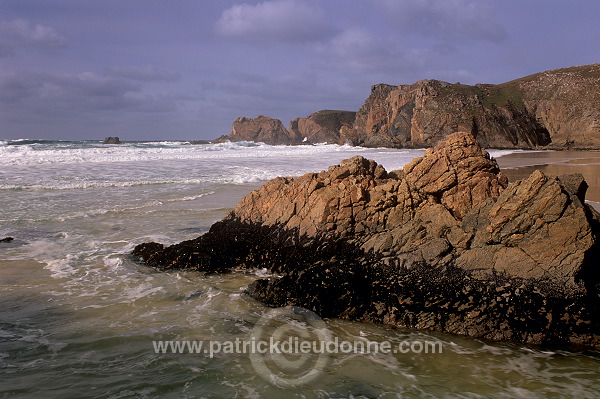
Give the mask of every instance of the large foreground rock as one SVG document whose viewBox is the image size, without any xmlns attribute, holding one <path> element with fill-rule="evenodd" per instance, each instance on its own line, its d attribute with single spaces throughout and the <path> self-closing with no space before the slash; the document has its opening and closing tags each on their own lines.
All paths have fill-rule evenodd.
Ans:
<svg viewBox="0 0 600 399">
<path fill-rule="evenodd" d="M 584 202 L 587 185 L 580 175 L 549 177 L 538 171 L 528 178 L 510 185 L 498 166 L 469 133 L 456 133 L 399 171 L 388 172 L 375 162 L 359 157 L 349 159 L 324 171 L 295 178 L 276 178 L 245 197 L 223 221 L 215 224 L 205 236 L 166 248 L 156 243 L 141 244 L 134 252 L 149 264 L 163 268 L 182 268 L 207 271 L 223 271 L 238 268 L 268 268 L 280 276 L 255 282 L 247 291 L 254 297 L 273 306 L 296 304 L 315 310 L 322 315 L 385 323 L 400 327 L 423 328 L 496 340 L 513 340 L 532 343 L 569 343 L 600 346 L 599 281 L 599 215 Z"/>
</svg>

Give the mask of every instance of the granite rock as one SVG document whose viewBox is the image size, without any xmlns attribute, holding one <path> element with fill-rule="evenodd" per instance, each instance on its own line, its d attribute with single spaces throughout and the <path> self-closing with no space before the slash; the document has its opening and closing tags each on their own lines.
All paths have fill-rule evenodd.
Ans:
<svg viewBox="0 0 600 399">
<path fill-rule="evenodd" d="M 528 343 L 577 344 L 600 347 L 600 243 L 600 215 L 585 203 L 585 181 L 578 175 L 550 177 L 537 170 L 529 178 L 509 184 L 496 163 L 469 132 L 453 134 L 399 171 L 387 171 L 375 162 L 359 156 L 348 159 L 323 171 L 294 178 L 279 177 L 268 182 L 242 199 L 226 218 L 212 226 L 209 232 L 195 239 L 167 247 L 154 243 L 140 244 L 133 253 L 148 264 L 165 269 L 183 269 L 216 272 L 238 269 L 267 268 L 279 276 L 258 280 L 249 287 L 248 294 L 271 306 L 296 305 L 305 306 L 324 316 L 383 323 L 401 327 L 436 330 L 493 340 L 511 340 Z"/>
</svg>

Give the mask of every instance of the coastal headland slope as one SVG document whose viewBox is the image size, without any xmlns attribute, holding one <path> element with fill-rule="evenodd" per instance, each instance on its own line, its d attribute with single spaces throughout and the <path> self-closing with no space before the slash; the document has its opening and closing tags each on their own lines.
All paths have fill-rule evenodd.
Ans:
<svg viewBox="0 0 600 399">
<path fill-rule="evenodd" d="M 372 147 L 408 148 L 413 147 L 432 147 L 452 133 L 458 131 L 470 132 L 482 146 L 495 148 L 556 149 L 600 149 L 600 64 L 595 64 L 550 70 L 500 84 L 483 84 L 469 85 L 432 80 L 422 80 L 410 85 L 398 85 L 378 84 L 373 86 L 370 94 L 358 111 L 318 111 L 305 118 L 295 118 L 287 130 L 279 120 L 263 116 L 255 118 L 237 118 L 229 135 L 220 137 L 217 141 L 259 141 L 274 145 L 324 142 Z"/>
</svg>

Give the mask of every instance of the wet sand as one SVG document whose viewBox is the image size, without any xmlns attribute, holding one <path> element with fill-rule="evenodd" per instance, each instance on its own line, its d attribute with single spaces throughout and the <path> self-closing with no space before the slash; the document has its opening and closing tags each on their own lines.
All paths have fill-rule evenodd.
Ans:
<svg viewBox="0 0 600 399">
<path fill-rule="evenodd" d="M 538 169 L 550 176 L 555 176 L 564 174 L 581 173 L 584 177 L 589 186 L 587 191 L 586 200 L 597 209 L 600 210 L 600 151 L 539 151 L 535 152 L 520 152 L 498 157 L 497 160 L 503 172 L 508 178 L 512 182 L 528 177 L 534 171 Z"/>
</svg>

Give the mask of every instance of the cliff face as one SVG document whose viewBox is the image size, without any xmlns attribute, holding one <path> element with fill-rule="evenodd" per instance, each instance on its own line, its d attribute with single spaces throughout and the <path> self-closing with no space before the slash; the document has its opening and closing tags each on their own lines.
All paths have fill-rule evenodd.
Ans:
<svg viewBox="0 0 600 399">
<path fill-rule="evenodd" d="M 302 139 L 293 132 L 289 132 L 284 126 L 280 120 L 260 115 L 255 118 L 237 117 L 232 125 L 232 132 L 227 136 L 223 136 L 212 142 L 222 142 L 227 140 L 232 141 L 244 141 L 263 142 L 272 145 L 286 145 L 298 143 Z"/>
<path fill-rule="evenodd" d="M 222 136 L 212 142 L 214 143 L 229 141 L 244 141 L 263 142 L 270 145 L 292 145 L 304 143 L 317 143 L 344 144 L 345 140 L 340 138 L 342 128 L 351 128 L 355 118 L 355 112 L 345 111 L 323 110 L 314 113 L 305 118 L 295 118 L 290 123 L 289 130 L 285 128 L 280 120 L 264 116 L 258 116 L 254 118 L 239 117 L 233 122 L 231 134 Z"/>
<path fill-rule="evenodd" d="M 487 94 L 493 87 L 480 86 L 476 87 L 429 80 L 424 80 L 411 85 L 399 86 L 377 85 L 372 88 L 371 94 L 359 111 L 353 128 L 355 136 L 360 140 L 357 144 L 369 146 L 414 147 L 426 147 L 434 145 L 449 134 L 458 131 L 467 131 L 475 135 L 480 143 L 489 147 L 526 147 L 543 146 L 550 143 L 550 135 L 527 110 L 523 104 L 510 102 L 494 104 L 487 103 Z"/>
<path fill-rule="evenodd" d="M 340 111 L 319 111 L 306 118 L 297 118 L 291 121 L 289 131 L 279 121 L 264 117 L 235 119 L 232 133 L 224 139 L 260 141 L 270 144 L 292 144 L 301 142 L 305 138 L 310 142 L 347 143 L 372 147 L 431 147 L 453 132 L 469 131 L 483 147 L 501 148 L 600 149 L 600 65 L 595 64 L 547 71 L 498 85 L 479 84 L 474 86 L 455 84 L 434 80 L 423 80 L 411 85 L 394 86 L 383 84 L 374 85 L 370 95 L 358 112 Z"/>
<path fill-rule="evenodd" d="M 550 132 L 551 140 L 550 148 L 600 148 L 600 64 L 581 66 L 547 71 L 507 83 L 500 86 L 509 90 L 515 88 L 522 93 L 523 102 L 529 112 Z"/>
<path fill-rule="evenodd" d="M 290 123 L 289 131 L 294 133 L 296 136 L 304 138 L 309 142 L 314 143 L 321 143 L 326 142 L 332 144 L 344 144 L 345 139 L 341 139 L 341 133 L 342 128 L 351 128 L 355 119 L 355 112 L 345 111 L 322 110 L 314 113 L 305 118 L 295 118 Z"/>
<path fill-rule="evenodd" d="M 372 92 L 358 112 L 351 132 L 346 132 L 356 145 L 393 147 L 432 146 L 449 134 L 458 131 L 469 131 L 476 137 L 479 143 L 487 147 L 529 148 L 536 147 L 561 148 L 600 148 L 600 138 L 600 65 L 589 65 L 548 71 L 498 85 L 477 85 L 473 86 L 454 84 L 433 80 L 423 80 L 411 85 L 393 86 L 381 84 L 372 87 Z"/>
</svg>

